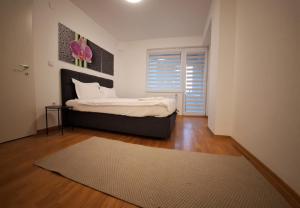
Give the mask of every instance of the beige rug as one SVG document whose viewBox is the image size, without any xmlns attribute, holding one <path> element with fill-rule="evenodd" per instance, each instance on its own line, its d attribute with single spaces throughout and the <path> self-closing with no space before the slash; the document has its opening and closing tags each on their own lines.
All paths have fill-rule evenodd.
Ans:
<svg viewBox="0 0 300 208">
<path fill-rule="evenodd" d="M 225 207 L 259 208 L 263 207 L 278 208 L 289 207 L 283 198 L 256 170 L 247 160 L 242 157 L 224 156 L 188 152 L 149 147 L 95 137 L 93 137 L 85 141 L 69 147 L 36 162 L 36 165 L 49 170 L 54 171 L 68 178 L 133 204 L 147 208 L 221 208 Z"/>
</svg>

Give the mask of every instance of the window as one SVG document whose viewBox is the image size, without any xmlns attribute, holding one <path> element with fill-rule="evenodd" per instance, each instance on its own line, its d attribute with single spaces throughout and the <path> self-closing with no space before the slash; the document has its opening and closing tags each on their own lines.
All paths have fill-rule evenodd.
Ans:
<svg viewBox="0 0 300 208">
<path fill-rule="evenodd" d="M 171 52 L 166 51 L 164 52 L 148 52 L 148 59 L 147 82 L 147 91 L 154 92 L 175 92 L 182 91 L 182 83 L 181 56 L 181 52 L 175 52 L 177 51 Z"/>
<path fill-rule="evenodd" d="M 184 106 L 184 110 L 185 114 L 202 115 L 206 115 L 206 82 L 207 70 L 206 68 L 207 52 L 206 48 L 198 51 L 192 52 L 187 52 L 186 59 L 186 72 L 185 85 Z"/>
<path fill-rule="evenodd" d="M 149 50 L 148 53 L 147 80 L 147 85 L 146 87 L 148 92 L 171 92 L 182 93 L 183 113 L 187 115 L 206 115 L 206 98 L 207 54 L 207 49 L 203 48 L 182 48 L 184 49 L 164 50 Z"/>
</svg>

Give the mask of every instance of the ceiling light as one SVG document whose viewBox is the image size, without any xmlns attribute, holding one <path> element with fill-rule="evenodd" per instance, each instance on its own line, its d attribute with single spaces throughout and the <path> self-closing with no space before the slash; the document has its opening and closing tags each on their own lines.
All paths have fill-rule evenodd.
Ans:
<svg viewBox="0 0 300 208">
<path fill-rule="evenodd" d="M 132 3 L 138 3 L 142 1 L 143 0 L 126 0 L 127 2 Z"/>
</svg>

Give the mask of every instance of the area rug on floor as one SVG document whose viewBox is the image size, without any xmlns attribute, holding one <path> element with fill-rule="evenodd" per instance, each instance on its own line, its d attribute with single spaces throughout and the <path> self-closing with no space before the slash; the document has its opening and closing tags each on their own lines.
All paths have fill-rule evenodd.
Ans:
<svg viewBox="0 0 300 208">
<path fill-rule="evenodd" d="M 235 208 L 246 207 L 253 208 L 268 207 L 277 208 L 289 207 L 283 198 L 257 171 L 247 160 L 241 157 L 213 155 L 209 154 L 154 148 L 101 138 L 93 137 L 85 141 L 73 145 L 34 163 L 41 167 L 58 173 L 77 182 L 136 205 L 147 208 L 219 208 L 226 207 Z"/>
</svg>

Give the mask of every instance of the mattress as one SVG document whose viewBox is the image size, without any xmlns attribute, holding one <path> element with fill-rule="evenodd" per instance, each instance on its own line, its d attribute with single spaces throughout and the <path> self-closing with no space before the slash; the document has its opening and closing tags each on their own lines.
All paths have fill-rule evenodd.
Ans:
<svg viewBox="0 0 300 208">
<path fill-rule="evenodd" d="M 172 114 L 176 109 L 176 100 L 173 98 L 155 97 L 153 98 L 106 98 L 85 100 L 75 99 L 67 101 L 65 105 L 73 107 L 73 110 L 85 112 L 107 113 L 108 114 L 122 115 L 134 117 L 143 117 L 147 116 L 162 117 L 166 117 Z"/>
</svg>

